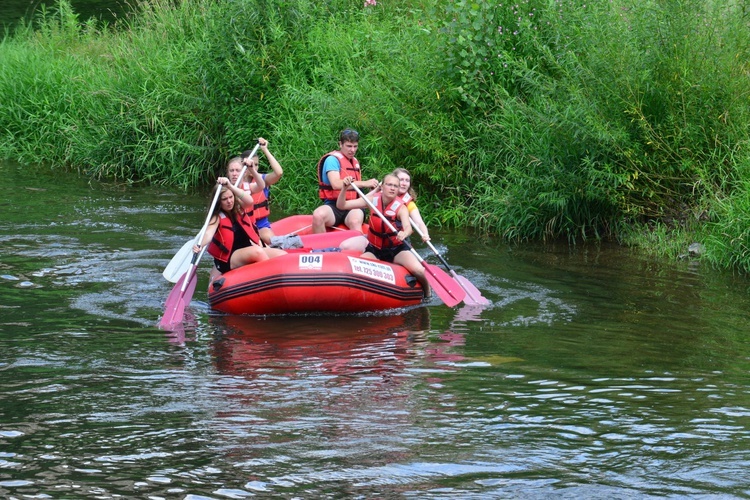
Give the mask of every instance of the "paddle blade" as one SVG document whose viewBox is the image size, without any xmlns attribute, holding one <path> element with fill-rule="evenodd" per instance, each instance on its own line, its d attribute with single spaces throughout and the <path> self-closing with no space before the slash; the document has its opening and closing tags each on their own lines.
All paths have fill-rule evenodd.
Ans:
<svg viewBox="0 0 750 500">
<path fill-rule="evenodd" d="M 491 302 L 480 294 L 482 293 L 466 278 L 453 272 L 453 276 L 458 283 L 466 292 L 466 297 L 464 298 L 464 302 L 469 305 L 489 305 Z"/>
<path fill-rule="evenodd" d="M 192 299 L 197 283 L 197 274 L 193 272 L 183 274 L 173 288 L 168 297 L 165 306 L 165 312 L 160 321 L 158 326 L 163 329 L 170 329 L 183 321 L 186 304 L 189 304 Z M 183 282 L 190 274 L 190 280 L 183 291 Z"/>
<path fill-rule="evenodd" d="M 191 239 L 185 243 L 181 249 L 177 252 L 165 268 L 162 274 L 169 282 L 176 283 L 182 275 L 186 273 L 190 265 L 193 255 L 193 248 L 195 241 Z"/>
<path fill-rule="evenodd" d="M 432 288 L 434 293 L 449 307 L 454 307 L 466 298 L 466 291 L 450 276 L 437 266 L 422 262 L 425 269 L 425 275 L 429 284 Z"/>
<path fill-rule="evenodd" d="M 161 329 L 168 330 L 173 330 L 179 325 L 180 325 L 184 316 L 185 304 L 184 299 L 179 299 L 175 305 L 174 308 L 167 312 L 165 314 L 160 321 L 159 326 Z"/>
<path fill-rule="evenodd" d="M 187 287 L 183 296 L 183 300 L 185 304 L 189 304 L 192 300 L 197 284 L 197 273 L 195 269 L 194 269 Z M 182 320 L 182 318 L 179 319 Z"/>
</svg>

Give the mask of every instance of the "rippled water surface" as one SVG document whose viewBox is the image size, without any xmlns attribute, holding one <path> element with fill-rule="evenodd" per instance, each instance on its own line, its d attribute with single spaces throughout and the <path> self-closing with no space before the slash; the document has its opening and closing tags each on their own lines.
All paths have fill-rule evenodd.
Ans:
<svg viewBox="0 0 750 500">
<path fill-rule="evenodd" d="M 207 259 L 202 262 L 199 285 L 183 328 L 169 334 L 155 327 L 172 286 L 160 274 L 166 263 L 202 225 L 205 197 L 148 189 L 136 189 L 90 183 L 69 175 L 57 175 L 0 163 L 0 412 L 0 498 L 42 498 L 540 498 L 749 497 L 750 493 L 750 349 L 748 342 L 748 278 L 714 271 L 698 261 L 662 262 L 610 246 L 512 246 L 459 233 L 430 232 L 448 261 L 492 301 L 491 306 L 447 308 L 437 300 L 423 307 L 380 316 L 258 318 L 214 315 L 206 305 Z M 419 250 L 428 261 L 439 264 L 427 248 Z"/>
</svg>

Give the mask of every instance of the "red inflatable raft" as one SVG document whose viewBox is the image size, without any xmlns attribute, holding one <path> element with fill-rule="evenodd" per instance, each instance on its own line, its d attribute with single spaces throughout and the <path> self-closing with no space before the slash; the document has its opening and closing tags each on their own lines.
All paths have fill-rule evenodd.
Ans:
<svg viewBox="0 0 750 500">
<path fill-rule="evenodd" d="M 348 313 L 377 311 L 416 305 L 421 303 L 423 291 L 418 281 L 401 266 L 380 261 L 358 258 L 359 252 L 303 250 L 290 251 L 285 255 L 232 270 L 216 278 L 209 284 L 208 297 L 210 305 L 213 309 L 231 314 L 252 314 L 256 315 L 277 314 Z"/>
<path fill-rule="evenodd" d="M 278 236 L 289 235 L 296 235 L 301 236 L 312 235 L 312 215 L 305 214 L 295 215 L 286 217 L 272 223 L 271 226 L 274 234 Z M 343 233 L 365 234 L 369 225 L 365 222 L 362 226 L 362 232 L 350 230 L 343 224 L 335 227 L 327 227 L 327 234 L 334 238 L 344 239 L 340 235 Z"/>
</svg>

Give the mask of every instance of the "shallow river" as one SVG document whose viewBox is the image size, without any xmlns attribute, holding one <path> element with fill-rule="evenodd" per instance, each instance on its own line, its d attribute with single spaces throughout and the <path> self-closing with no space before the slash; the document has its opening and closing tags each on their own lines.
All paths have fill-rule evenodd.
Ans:
<svg viewBox="0 0 750 500">
<path fill-rule="evenodd" d="M 199 284 L 184 329 L 172 334 L 155 328 L 172 285 L 160 275 L 166 263 L 203 223 L 206 198 L 161 190 L 118 187 L 0 162 L 0 498 L 216 498 L 540 498 L 749 497 L 750 488 L 750 405 L 749 280 L 690 261 L 662 262 L 614 246 L 512 246 L 458 232 L 431 231 L 434 241 L 454 268 L 493 302 L 489 307 L 446 307 L 437 301 L 406 311 L 380 316 L 256 318 L 213 314 L 206 305 L 207 258 L 202 261 Z M 431 263 L 440 264 L 425 247 L 418 250 Z"/>
</svg>

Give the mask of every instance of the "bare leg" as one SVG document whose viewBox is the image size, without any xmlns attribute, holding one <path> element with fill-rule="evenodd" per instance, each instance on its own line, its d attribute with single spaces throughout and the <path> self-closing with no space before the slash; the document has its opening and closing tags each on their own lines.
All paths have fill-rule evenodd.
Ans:
<svg viewBox="0 0 750 500">
<path fill-rule="evenodd" d="M 345 224 L 349 229 L 356 230 L 362 232 L 362 225 L 364 221 L 364 212 L 360 209 L 351 209 L 345 219 Z"/>
<path fill-rule="evenodd" d="M 409 251 L 402 251 L 395 256 L 394 263 L 401 265 L 411 272 L 415 276 L 422 286 L 424 291 L 424 297 L 427 298 L 431 297 L 431 289 L 426 277 L 424 268 L 417 258 Z"/>
<path fill-rule="evenodd" d="M 324 233 L 326 231 L 326 227 L 332 226 L 335 221 L 333 210 L 328 205 L 322 205 L 314 210 L 312 220 L 312 234 Z"/>
<path fill-rule="evenodd" d="M 254 245 L 237 250 L 231 255 L 230 262 L 231 269 L 233 269 L 252 263 L 264 261 L 269 259 L 269 257 L 262 247 Z"/>
<path fill-rule="evenodd" d="M 272 258 L 287 254 L 287 252 L 281 249 L 265 247 L 262 249 L 269 259 Z"/>
<path fill-rule="evenodd" d="M 343 250 L 350 250 L 357 251 L 363 253 L 367 246 L 368 242 L 367 237 L 362 235 L 363 236 L 356 236 L 346 239 L 338 246 Z"/>
</svg>

